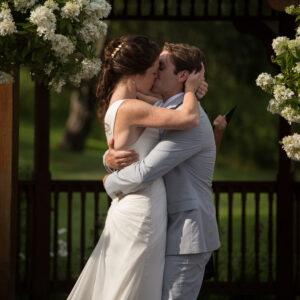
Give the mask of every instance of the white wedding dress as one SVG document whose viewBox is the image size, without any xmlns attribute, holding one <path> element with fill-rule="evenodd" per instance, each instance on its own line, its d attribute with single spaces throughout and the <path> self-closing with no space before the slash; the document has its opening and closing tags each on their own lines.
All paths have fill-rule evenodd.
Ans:
<svg viewBox="0 0 300 300">
<path fill-rule="evenodd" d="M 113 199 L 111 206 L 108 212 L 104 230 L 95 248 L 70 294 L 67 299 L 86 300 L 161 300 L 161 295 L 164 264 L 167 220 L 166 195 L 163 179 L 159 178 L 135 193 L 131 193 L 122 197 Z M 146 128 L 136 142 L 128 148 L 136 151 L 142 160 L 159 140 L 159 133 L 157 129 Z M 106 135 L 108 140 L 112 139 L 116 114 L 120 105 L 124 100 L 120 100 L 113 103 L 109 108 L 105 117 Z"/>
</svg>

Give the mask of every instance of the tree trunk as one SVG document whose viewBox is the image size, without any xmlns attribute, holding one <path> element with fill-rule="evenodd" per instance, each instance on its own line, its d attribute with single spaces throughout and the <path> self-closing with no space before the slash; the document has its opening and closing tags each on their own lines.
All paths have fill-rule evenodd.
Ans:
<svg viewBox="0 0 300 300">
<path fill-rule="evenodd" d="M 83 151 L 85 147 L 85 142 L 88 135 L 90 131 L 92 120 L 95 114 L 96 99 L 95 90 L 96 84 L 95 80 L 92 80 L 86 84 L 82 85 L 79 89 L 73 91 L 71 97 L 70 111 L 68 119 L 66 125 L 65 133 L 63 138 L 60 144 L 60 148 L 65 150 L 76 151 Z M 98 45 L 98 54 L 100 57 L 104 49 L 106 37 L 104 37 L 99 40 Z"/>
</svg>

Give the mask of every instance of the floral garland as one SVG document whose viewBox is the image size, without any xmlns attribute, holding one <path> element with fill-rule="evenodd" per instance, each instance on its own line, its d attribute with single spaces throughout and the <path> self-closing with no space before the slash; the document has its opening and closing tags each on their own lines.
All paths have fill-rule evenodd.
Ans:
<svg viewBox="0 0 300 300">
<path fill-rule="evenodd" d="M 10 83 L 13 79 L 10 74 L 13 69 L 22 65 L 30 68 L 32 79 L 53 87 L 58 94 L 66 83 L 78 87 L 82 80 L 88 80 L 99 74 L 101 67 L 101 60 L 95 55 L 96 49 L 96 42 L 107 33 L 107 25 L 101 20 L 109 15 L 112 6 L 104 0 L 5 0 L 0 0 L 0 83 Z"/>
<path fill-rule="evenodd" d="M 256 80 L 256 84 L 274 97 L 269 102 L 267 110 L 273 114 L 279 114 L 291 124 L 293 122 L 300 123 L 300 27 L 299 25 L 296 31 L 295 39 L 290 39 L 284 36 L 278 37 L 273 40 L 272 46 L 276 56 L 272 56 L 272 61 L 281 67 L 281 73 L 273 77 L 267 73 L 261 73 Z M 294 160 L 300 161 L 300 134 L 296 134 L 284 137 L 280 142 L 288 157 Z M 285 9 L 286 13 L 297 16 L 296 18 L 296 22 L 300 20 L 300 5 L 298 6 L 291 5 Z"/>
</svg>

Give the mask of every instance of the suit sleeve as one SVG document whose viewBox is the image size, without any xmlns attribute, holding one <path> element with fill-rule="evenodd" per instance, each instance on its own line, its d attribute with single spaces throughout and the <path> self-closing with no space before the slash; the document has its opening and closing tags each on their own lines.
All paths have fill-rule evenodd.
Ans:
<svg viewBox="0 0 300 300">
<path fill-rule="evenodd" d="M 107 166 L 105 162 L 106 157 L 109 151 L 110 150 L 106 150 L 103 156 L 103 165 L 105 169 L 108 173 L 111 173 L 115 171 L 115 169 L 112 169 Z"/>
<path fill-rule="evenodd" d="M 154 180 L 164 175 L 178 165 L 198 152 L 201 146 L 199 136 L 197 133 L 198 127 L 192 130 L 182 131 L 166 131 L 165 138 L 158 143 L 144 159 L 129 166 L 119 171 L 112 173 L 107 179 L 105 183 L 105 188 L 109 196 L 113 198 L 120 194 L 127 194 L 138 190 L 143 187 L 146 183 Z"/>
</svg>

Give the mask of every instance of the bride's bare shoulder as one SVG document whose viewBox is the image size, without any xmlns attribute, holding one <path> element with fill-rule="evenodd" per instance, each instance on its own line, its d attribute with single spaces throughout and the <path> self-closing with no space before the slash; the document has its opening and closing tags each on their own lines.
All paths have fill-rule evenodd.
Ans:
<svg viewBox="0 0 300 300">
<path fill-rule="evenodd" d="M 119 108 L 122 112 L 126 112 L 131 113 L 135 110 L 138 110 L 142 108 L 147 108 L 151 107 L 151 105 L 141 100 L 137 99 L 126 99 L 126 100 L 122 102 Z"/>
</svg>

